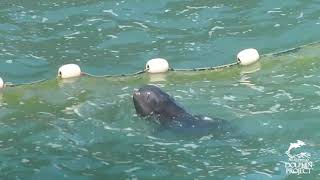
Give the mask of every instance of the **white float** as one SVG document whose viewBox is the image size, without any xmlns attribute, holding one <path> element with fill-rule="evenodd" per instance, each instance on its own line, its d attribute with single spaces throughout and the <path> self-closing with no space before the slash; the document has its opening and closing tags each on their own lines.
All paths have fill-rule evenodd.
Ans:
<svg viewBox="0 0 320 180">
<path fill-rule="evenodd" d="M 5 86 L 5 84 L 2 78 L 0 76 L 0 89 L 4 88 Z"/>
<path fill-rule="evenodd" d="M 257 50 L 253 48 L 251 48 L 243 50 L 238 53 L 237 58 L 238 62 L 242 65 L 249 65 L 254 63 L 258 61 L 260 57 L 260 56 Z"/>
<path fill-rule="evenodd" d="M 63 79 L 70 78 L 78 77 L 81 76 L 81 71 L 80 67 L 76 64 L 67 64 L 62 66 L 61 66 L 58 71 L 58 76 Z"/>
<path fill-rule="evenodd" d="M 152 73 L 163 73 L 168 71 L 169 69 L 169 65 L 167 60 L 160 58 L 157 58 L 149 60 L 146 64 L 146 68 L 147 72 Z"/>
</svg>

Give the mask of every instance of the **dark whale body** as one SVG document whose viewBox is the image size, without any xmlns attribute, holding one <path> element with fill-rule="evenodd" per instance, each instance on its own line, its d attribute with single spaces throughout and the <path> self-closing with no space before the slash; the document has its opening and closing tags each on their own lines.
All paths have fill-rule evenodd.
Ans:
<svg viewBox="0 0 320 180">
<path fill-rule="evenodd" d="M 176 103 L 174 99 L 167 94 L 158 87 L 151 85 L 147 85 L 142 87 L 138 90 L 133 92 L 133 101 L 137 114 L 144 117 L 148 117 L 151 119 L 156 120 L 162 127 L 190 129 L 201 129 L 201 131 L 204 129 L 221 129 L 225 127 L 228 123 L 224 120 L 216 118 L 212 119 L 212 118 L 198 116 L 194 116 L 189 113 Z"/>
</svg>

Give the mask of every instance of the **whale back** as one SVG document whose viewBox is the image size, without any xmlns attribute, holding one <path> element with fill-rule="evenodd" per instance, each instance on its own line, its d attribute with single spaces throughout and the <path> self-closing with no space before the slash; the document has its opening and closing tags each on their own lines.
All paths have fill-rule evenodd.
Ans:
<svg viewBox="0 0 320 180">
<path fill-rule="evenodd" d="M 226 121 L 216 118 L 208 120 L 208 117 L 204 118 L 203 116 L 194 116 L 189 113 L 183 108 L 179 105 L 176 102 L 170 95 L 163 91 L 158 87 L 151 85 L 147 85 L 142 87 L 138 90 L 133 92 L 133 100 L 136 111 L 138 115 L 145 117 L 149 117 L 149 119 L 155 120 L 164 127 L 178 128 L 182 127 L 187 128 L 196 128 L 205 129 L 214 127 L 219 129 L 220 125 L 225 124 Z"/>
</svg>

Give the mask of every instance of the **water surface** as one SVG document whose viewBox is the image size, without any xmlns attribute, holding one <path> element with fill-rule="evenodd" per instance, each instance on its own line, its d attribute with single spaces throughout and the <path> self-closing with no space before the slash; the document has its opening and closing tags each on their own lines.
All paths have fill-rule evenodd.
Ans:
<svg viewBox="0 0 320 180">
<path fill-rule="evenodd" d="M 168 59 L 174 68 L 189 68 L 220 65 L 233 62 L 238 51 L 245 48 L 254 47 L 264 54 L 294 47 L 316 41 L 320 39 L 318 31 L 320 24 L 319 2 L 313 1 L 304 1 L 296 0 L 284 1 L 270 0 L 258 1 L 254 0 L 246 1 L 211 1 L 207 0 L 193 1 L 164 0 L 159 2 L 144 0 L 122 1 L 101 1 L 97 0 L 73 1 L 34 1 L 29 0 L 25 1 L 0 2 L 0 58 L 1 56 L 0 67 L 1 76 L 12 82 L 29 82 L 34 80 L 54 77 L 60 65 L 68 63 L 79 63 L 84 71 L 96 74 L 119 74 L 137 71 L 143 69 L 146 61 L 151 58 L 160 57 Z"/>
<path fill-rule="evenodd" d="M 62 81 L 55 78 L 58 66 L 68 63 L 79 63 L 84 71 L 94 74 L 120 74 L 141 70 L 148 59 L 156 57 L 166 57 L 174 68 L 189 68 L 220 65 L 234 62 L 235 55 L 241 48 L 256 47 L 263 54 L 278 51 L 319 40 L 319 3 L 312 1 L 238 1 L 135 1 L 87 1 L 48 1 L 0 2 L 0 9 L 0 71 L 5 80 L 17 83 L 28 82 L 45 78 L 51 80 L 33 85 L 8 88 L 0 93 L 0 179 L 208 179 L 317 179 L 319 175 L 319 140 L 318 123 L 320 86 L 319 81 L 319 44 L 310 45 L 289 53 L 262 56 L 261 63 L 248 67 L 237 66 L 219 71 L 183 72 L 170 72 L 163 76 L 153 76 L 146 74 L 136 76 L 113 78 L 82 77 L 78 79 Z M 150 83 L 161 87 L 192 113 L 226 119 L 238 129 L 227 136 L 219 135 L 215 132 L 200 136 L 180 136 L 169 131 L 162 134 L 156 133 L 157 125 L 137 116 L 132 103 L 131 95 L 134 89 Z M 293 155 L 304 151 L 310 153 L 313 166 L 310 174 L 287 176 L 285 167 L 288 157 L 285 153 L 290 145 L 298 140 L 305 142 L 305 146 L 292 150 Z"/>
<path fill-rule="evenodd" d="M 235 67 L 219 71 L 189 72 L 171 72 L 162 77 L 166 81 L 158 81 L 160 77 L 154 77 L 147 74 L 120 78 L 100 78 L 84 77 L 79 79 L 64 81 L 51 80 L 37 85 L 23 86 L 7 89 L 1 93 L 1 133 L 0 137 L 1 155 L 1 177 L 5 179 L 55 179 L 59 178 L 76 179 L 100 179 L 104 178 L 119 179 L 179 178 L 194 179 L 241 179 L 282 179 L 287 177 L 284 164 L 289 159 L 285 152 L 291 143 L 301 140 L 307 144 L 301 149 L 310 153 L 314 168 L 309 175 L 299 175 L 304 178 L 316 178 L 319 174 L 319 132 L 317 131 L 319 124 L 317 116 L 319 112 L 319 64 L 318 57 L 320 45 L 313 45 L 292 53 L 284 54 L 280 56 L 264 56 L 260 64 L 249 67 Z M 161 87 L 193 114 L 200 114 L 210 117 L 224 118 L 239 129 L 228 136 L 217 136 L 215 132 L 200 136 L 180 136 L 169 131 L 167 135 L 155 133 L 157 125 L 137 116 L 133 107 L 131 94 L 134 89 L 148 83 L 155 84 Z M 288 177 L 297 178 L 293 175 Z"/>
</svg>

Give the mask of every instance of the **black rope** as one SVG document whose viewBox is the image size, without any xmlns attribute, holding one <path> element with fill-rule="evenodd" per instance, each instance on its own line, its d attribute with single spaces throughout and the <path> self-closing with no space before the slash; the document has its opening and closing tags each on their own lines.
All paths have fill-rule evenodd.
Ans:
<svg viewBox="0 0 320 180">
<path fill-rule="evenodd" d="M 304 48 L 305 47 L 311 46 L 316 44 L 320 44 L 320 41 L 317 41 L 303 45 L 293 48 L 288 49 L 281 51 L 273 53 L 265 54 L 267 57 L 268 55 L 271 56 L 269 55 L 274 56 L 279 56 L 284 54 L 293 53 L 298 51 Z"/>
<path fill-rule="evenodd" d="M 191 69 L 174 69 L 172 68 L 169 70 L 174 71 L 199 71 L 212 70 L 210 71 L 214 70 L 218 70 L 231 67 L 239 64 L 239 62 L 234 62 L 236 63 L 232 63 L 224 65 L 223 65 L 212 67 L 195 68 Z"/>
<path fill-rule="evenodd" d="M 116 75 L 94 75 L 89 73 L 83 72 L 80 74 L 83 75 L 94 77 L 99 78 L 116 77 L 120 77 L 133 76 L 145 73 L 147 71 L 145 70 L 141 71 L 140 71 L 133 73 L 124 74 Z"/>
</svg>

